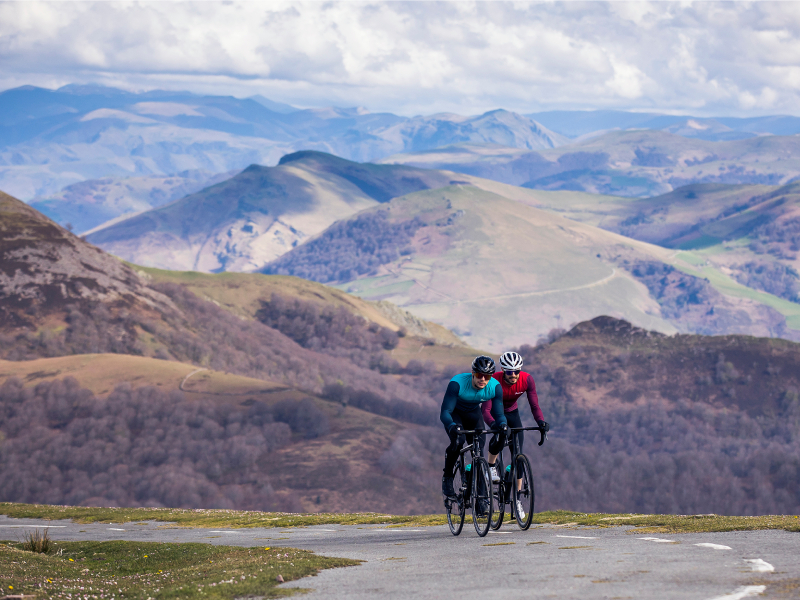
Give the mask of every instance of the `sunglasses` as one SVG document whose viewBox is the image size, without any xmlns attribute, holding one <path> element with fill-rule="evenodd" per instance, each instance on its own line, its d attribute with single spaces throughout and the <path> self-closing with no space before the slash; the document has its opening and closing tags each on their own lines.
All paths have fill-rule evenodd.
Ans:
<svg viewBox="0 0 800 600">
<path fill-rule="evenodd" d="M 483 373 L 473 372 L 473 376 L 480 379 L 487 380 L 491 379 L 493 376 L 493 374 Z"/>
<path fill-rule="evenodd" d="M 521 370 L 506 370 L 505 369 L 504 374 L 510 376 L 514 376 L 519 375 L 520 371 Z"/>
</svg>

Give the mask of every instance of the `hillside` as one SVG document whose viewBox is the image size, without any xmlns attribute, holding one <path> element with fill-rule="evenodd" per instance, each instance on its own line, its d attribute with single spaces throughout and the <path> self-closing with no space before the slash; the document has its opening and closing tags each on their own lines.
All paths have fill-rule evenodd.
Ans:
<svg viewBox="0 0 800 600">
<path fill-rule="evenodd" d="M 407 167 L 366 165 L 315 152 L 301 152 L 283 157 L 277 167 L 251 166 L 232 178 L 167 205 L 114 224 L 90 234 L 87 240 L 126 260 L 151 267 L 211 272 L 255 270 L 337 220 L 405 193 L 449 184 L 449 174 Z"/>
<path fill-rule="evenodd" d="M 786 315 L 751 299 L 722 294 L 705 279 L 696 275 L 692 256 L 675 255 L 673 251 L 634 240 L 487 192 L 474 186 L 462 185 L 410 194 L 337 223 L 321 235 L 272 262 L 264 271 L 275 274 L 290 274 L 331 284 L 369 300 L 388 300 L 423 318 L 439 322 L 473 345 L 499 351 L 509 346 L 530 343 L 553 330 L 603 314 L 614 315 L 645 327 L 666 332 L 741 333 L 795 337 L 796 333 L 786 328 Z"/>
<path fill-rule="evenodd" d="M 800 175 L 800 139 L 796 136 L 764 136 L 738 140 L 713 142 L 660 131 L 635 130 L 631 131 L 614 131 L 553 149 L 524 152 L 517 148 L 504 149 L 466 144 L 423 152 L 401 154 L 379 160 L 384 164 L 403 164 L 425 168 L 443 169 L 536 189 L 585 191 L 600 194 L 640 197 L 656 196 L 688 184 L 703 183 L 777 185 L 786 183 Z"/>
<path fill-rule="evenodd" d="M 213 371 L 194 372 L 191 365 L 124 356 L 87 355 L 18 363 L 17 378 L 8 378 L 7 363 L 0 363 L 0 431 L 6 436 L 0 450 L 3 479 L 13 483 L 0 489 L 1 500 L 98 505 L 152 505 L 304 511 L 370 510 L 409 514 L 441 511 L 438 483 L 445 437 L 433 412 L 419 425 L 392 418 L 295 389 Z M 740 336 L 664 336 L 604 316 L 581 324 L 546 343 L 519 348 L 535 378 L 545 416 L 554 428 L 541 449 L 529 437 L 525 447 L 537 468 L 537 509 L 608 510 L 649 513 L 790 514 L 798 512 L 798 409 L 800 345 L 789 342 Z M 128 381 L 102 397 L 107 369 Z M 116 432 L 113 445 L 107 441 L 110 427 Z M 530 422 L 530 412 L 523 408 L 523 420 Z M 447 383 L 439 380 L 438 395 Z"/>
<path fill-rule="evenodd" d="M 427 470 L 409 479 L 392 477 L 384 471 L 393 440 L 413 437 L 424 428 L 315 397 L 291 387 L 213 371 L 199 371 L 192 365 L 138 357 L 97 354 L 9 363 L 0 360 L 0 429 L 11 443 L 0 447 L 0 474 L 5 482 L 0 499 L 29 499 L 59 505 L 67 501 L 89 506 L 166 506 L 240 508 L 302 512 L 363 510 L 412 514 L 430 511 L 438 499 L 435 471 Z M 50 434 L 46 442 L 20 428 L 32 418 Z M 115 442 L 106 446 L 101 440 L 103 427 L 114 426 Z M 13 418 L 7 410 L 20 403 L 25 410 Z M 70 457 L 58 456 L 58 447 L 71 447 Z M 55 477 L 41 477 L 54 469 L 61 472 Z M 94 451 L 99 443 L 105 446 L 102 456 Z"/>
<path fill-rule="evenodd" d="M 36 331 L 43 323 L 56 323 L 70 306 L 81 308 L 93 303 L 103 303 L 111 315 L 123 312 L 145 314 L 156 311 L 171 312 L 173 307 L 168 298 L 145 285 L 133 269 L 91 245 L 81 240 L 20 201 L 0 192 L 0 329 L 11 330 L 30 328 Z M 118 332 L 121 337 L 126 332 Z"/>
</svg>

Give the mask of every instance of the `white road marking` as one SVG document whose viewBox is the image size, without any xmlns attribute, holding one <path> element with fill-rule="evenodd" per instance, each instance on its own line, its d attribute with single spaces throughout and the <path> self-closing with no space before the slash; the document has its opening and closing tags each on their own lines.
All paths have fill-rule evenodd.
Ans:
<svg viewBox="0 0 800 600">
<path fill-rule="evenodd" d="M 419 530 L 399 529 L 374 529 L 373 532 L 420 532 L 424 530 Z"/>
<path fill-rule="evenodd" d="M 64 528 L 68 526 L 57 526 L 47 525 L 31 524 L 29 525 L 0 525 L 0 527 L 11 528 L 41 527 L 46 528 Z"/>
<path fill-rule="evenodd" d="M 750 563 L 751 568 L 755 572 L 774 572 L 774 566 L 759 558 L 755 559 L 745 559 L 745 562 Z"/>
<path fill-rule="evenodd" d="M 563 538 L 584 539 L 599 539 L 596 537 L 578 536 L 558 535 L 554 536 L 556 537 Z"/>
<path fill-rule="evenodd" d="M 728 550 L 732 549 L 731 547 L 724 545 L 709 543 L 698 543 L 694 546 L 710 548 L 717 550 Z"/>
<path fill-rule="evenodd" d="M 655 542 L 658 543 L 678 543 L 675 541 L 666 539 L 650 537 L 644 537 L 642 538 L 638 538 L 638 539 Z"/>
<path fill-rule="evenodd" d="M 709 599 L 710 600 L 740 600 L 744 598 L 760 595 L 766 590 L 766 586 L 745 586 L 737 588 L 734 592 Z"/>
<path fill-rule="evenodd" d="M 124 529 L 114 528 L 108 528 L 108 530 L 113 531 L 125 531 Z"/>
</svg>

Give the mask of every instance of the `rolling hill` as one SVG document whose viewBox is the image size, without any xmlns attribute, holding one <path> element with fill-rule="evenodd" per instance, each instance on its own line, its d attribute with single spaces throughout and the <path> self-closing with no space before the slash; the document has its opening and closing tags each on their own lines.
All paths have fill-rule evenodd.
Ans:
<svg viewBox="0 0 800 600">
<path fill-rule="evenodd" d="M 370 300 L 389 300 L 420 317 L 440 323 L 472 345 L 497 351 L 545 337 L 548 332 L 603 313 L 664 332 L 741 333 L 795 337 L 798 333 L 786 328 L 786 315 L 749 298 L 720 294 L 705 278 L 697 277 L 691 259 L 664 248 L 640 242 L 524 204 L 470 185 L 461 185 L 413 193 L 344 220 L 268 265 L 265 273 L 289 274 L 327 283 Z"/>
<path fill-rule="evenodd" d="M 90 234 L 87 239 L 114 254 L 137 264 L 179 270 L 218 271 L 244 271 L 255 270 L 309 237 L 314 235 L 338 219 L 411 191 L 447 185 L 450 180 L 449 174 L 406 167 L 359 164 L 318 152 L 300 152 L 283 157 L 276 168 L 252 165 L 235 177 L 165 206 L 125 220 Z"/>
</svg>

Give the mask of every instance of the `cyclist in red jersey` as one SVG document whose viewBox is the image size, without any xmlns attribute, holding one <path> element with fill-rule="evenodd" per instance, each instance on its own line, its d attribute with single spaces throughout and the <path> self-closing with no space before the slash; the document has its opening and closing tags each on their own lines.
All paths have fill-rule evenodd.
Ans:
<svg viewBox="0 0 800 600">
<path fill-rule="evenodd" d="M 523 359 L 518 353 L 511 351 L 504 353 L 500 358 L 501 371 L 494 374 L 494 378 L 501 384 L 503 395 L 504 414 L 509 428 L 516 428 L 523 427 L 519 411 L 518 400 L 523 394 L 527 394 L 528 402 L 537 425 L 548 431 L 550 427 L 545 420 L 538 402 L 538 398 L 533 377 L 529 374 L 521 371 L 523 364 Z M 496 433 L 489 444 L 489 453 L 488 460 L 492 482 L 499 482 L 499 477 L 495 464 L 498 455 L 502 450 L 506 437 L 501 433 Z M 494 420 L 489 402 L 482 404 L 483 417 L 487 426 L 491 427 Z M 524 431 L 516 432 L 518 443 L 518 452 L 522 452 L 524 437 Z M 524 520 L 524 512 L 521 506 L 516 506 L 520 514 Z M 521 485 L 520 479 L 517 486 Z"/>
</svg>

